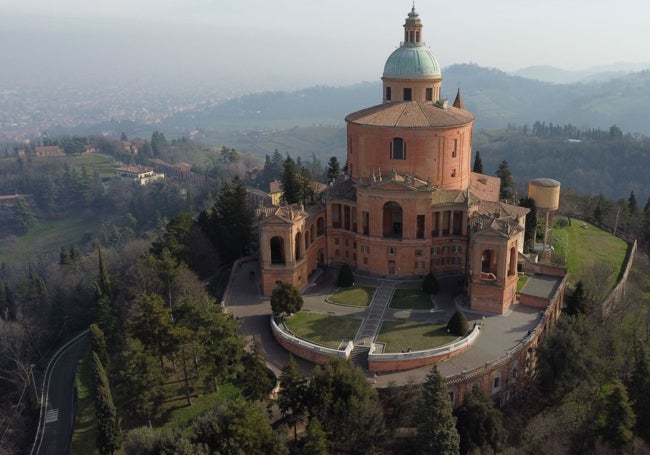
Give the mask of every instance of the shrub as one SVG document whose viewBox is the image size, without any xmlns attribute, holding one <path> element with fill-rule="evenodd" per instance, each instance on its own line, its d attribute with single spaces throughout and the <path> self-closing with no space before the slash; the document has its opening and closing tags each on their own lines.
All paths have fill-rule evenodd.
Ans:
<svg viewBox="0 0 650 455">
<path fill-rule="evenodd" d="M 351 267 L 347 264 L 343 264 L 340 270 L 338 279 L 337 286 L 342 287 L 349 287 L 354 285 L 354 276 Z"/>
<path fill-rule="evenodd" d="M 439 284 L 437 279 L 433 273 L 428 273 L 424 279 L 422 284 L 422 288 L 423 292 L 429 294 L 434 295 L 439 292 Z"/>
<path fill-rule="evenodd" d="M 563 216 L 560 216 L 556 218 L 555 223 L 555 227 L 558 228 L 562 228 L 566 227 L 570 225 L 569 219 L 568 218 Z"/>
<path fill-rule="evenodd" d="M 456 311 L 449 321 L 447 325 L 447 330 L 451 333 L 458 336 L 464 336 L 468 332 L 469 328 L 468 322 L 465 315 L 462 311 Z"/>
</svg>

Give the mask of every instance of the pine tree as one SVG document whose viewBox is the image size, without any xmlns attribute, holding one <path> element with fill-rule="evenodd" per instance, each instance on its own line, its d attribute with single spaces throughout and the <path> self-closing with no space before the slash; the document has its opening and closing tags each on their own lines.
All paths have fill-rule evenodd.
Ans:
<svg viewBox="0 0 650 455">
<path fill-rule="evenodd" d="M 417 432 L 420 445 L 421 453 L 425 454 L 446 455 L 458 455 L 460 439 L 456 427 L 456 421 L 452 411 L 452 407 L 445 380 L 439 373 L 436 365 L 434 365 L 422 386 L 422 392 L 417 404 Z"/>
<path fill-rule="evenodd" d="M 312 455 L 330 455 L 327 446 L 327 436 L 320 422 L 317 418 L 313 418 L 309 423 L 306 436 L 304 440 L 303 450 L 300 453 Z"/>
<path fill-rule="evenodd" d="M 377 391 L 373 388 L 361 370 L 349 361 L 344 359 L 332 359 L 321 366 L 315 367 L 309 389 L 310 397 L 310 418 L 318 418 L 326 432 L 330 450 L 335 453 L 372 453 L 374 448 L 380 442 L 384 432 L 384 420 L 378 397 Z"/>
<path fill-rule="evenodd" d="M 336 156 L 332 156 L 329 160 L 327 166 L 327 178 L 328 182 L 335 180 L 337 176 L 341 173 L 340 165 L 338 160 Z"/>
<path fill-rule="evenodd" d="M 611 385 L 605 398 L 603 413 L 601 417 L 601 433 L 604 439 L 610 443 L 614 448 L 622 448 L 631 442 L 634 438 L 633 430 L 636 420 L 625 386 L 618 381 Z"/>
<path fill-rule="evenodd" d="M 250 247 L 252 227 L 252 212 L 247 198 L 245 183 L 238 177 L 234 177 L 231 182 L 224 182 L 220 188 L 219 195 L 214 207 L 210 224 L 214 227 L 210 229 L 216 237 L 213 241 L 226 261 L 231 262 L 242 256 Z"/>
<path fill-rule="evenodd" d="M 463 403 L 456 411 L 458 432 L 460 436 L 460 445 L 461 453 L 472 453 L 478 448 L 481 452 L 490 447 L 494 453 L 499 453 L 507 435 L 503 425 L 501 412 L 495 408 L 493 402 L 483 394 L 483 393 L 478 387 L 474 387 L 466 396 Z"/>
<path fill-rule="evenodd" d="M 289 423 L 293 425 L 294 433 L 294 440 L 297 441 L 297 426 L 299 422 L 306 410 L 307 385 L 307 381 L 300 371 L 294 358 L 290 353 L 287 365 L 282 369 L 282 373 L 280 377 L 280 389 L 278 397 L 278 404 L 283 417 L 288 420 Z"/>
<path fill-rule="evenodd" d="M 475 159 L 472 171 L 476 173 L 478 173 L 482 174 L 483 172 L 483 165 L 482 160 L 480 154 L 481 153 L 477 150 Z"/>
</svg>

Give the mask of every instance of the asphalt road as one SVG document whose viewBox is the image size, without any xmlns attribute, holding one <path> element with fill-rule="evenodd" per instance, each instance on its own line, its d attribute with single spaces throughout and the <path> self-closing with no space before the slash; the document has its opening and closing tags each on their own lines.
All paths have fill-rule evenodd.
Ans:
<svg viewBox="0 0 650 455">
<path fill-rule="evenodd" d="M 75 377 L 77 362 L 88 342 L 88 335 L 83 335 L 55 354 L 46 372 L 44 386 L 46 401 L 46 405 L 43 410 L 44 415 L 41 423 L 43 427 L 41 440 L 35 443 L 32 454 L 37 455 L 61 455 L 68 454 L 74 428 L 76 401 Z"/>
</svg>

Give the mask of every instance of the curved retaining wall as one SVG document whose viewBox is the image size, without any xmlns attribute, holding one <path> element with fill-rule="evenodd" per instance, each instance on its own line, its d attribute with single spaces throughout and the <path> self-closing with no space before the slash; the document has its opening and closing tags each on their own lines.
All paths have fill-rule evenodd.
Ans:
<svg viewBox="0 0 650 455">
<path fill-rule="evenodd" d="M 271 315 L 271 326 L 273 334 L 278 343 L 288 351 L 297 356 L 308 360 L 318 364 L 324 364 L 329 359 L 333 357 L 348 359 L 354 347 L 353 341 L 349 341 L 345 349 L 341 350 L 329 348 L 309 342 L 303 339 L 297 337 L 277 324 L 274 317 Z"/>
<path fill-rule="evenodd" d="M 471 346 L 478 336 L 480 332 L 480 326 L 476 324 L 468 336 L 456 342 L 443 346 L 431 349 L 401 353 L 374 353 L 375 347 L 375 343 L 372 344 L 370 352 L 368 356 L 368 365 L 369 371 L 378 373 L 383 372 L 390 372 L 407 370 L 435 363 L 439 361 L 446 360 L 454 356 L 462 353 Z"/>
</svg>

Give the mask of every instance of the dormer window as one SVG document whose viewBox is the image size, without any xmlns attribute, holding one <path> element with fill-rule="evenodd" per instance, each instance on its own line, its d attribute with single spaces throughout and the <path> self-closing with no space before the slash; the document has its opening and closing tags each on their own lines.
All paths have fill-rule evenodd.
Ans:
<svg viewBox="0 0 650 455">
<path fill-rule="evenodd" d="M 390 153 L 390 158 L 393 160 L 406 160 L 406 149 L 404 139 L 399 137 L 395 137 L 391 142 Z"/>
</svg>

